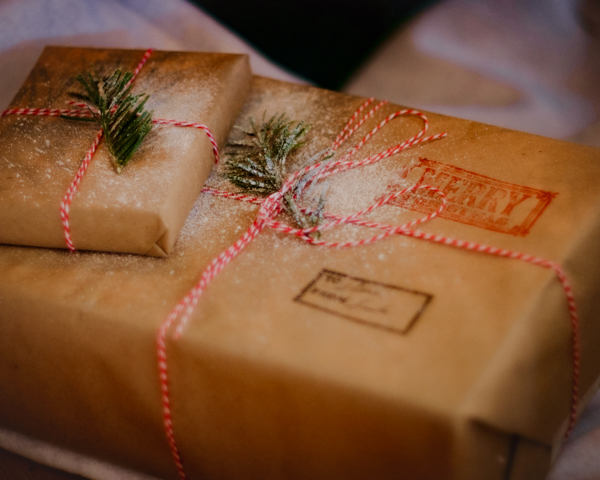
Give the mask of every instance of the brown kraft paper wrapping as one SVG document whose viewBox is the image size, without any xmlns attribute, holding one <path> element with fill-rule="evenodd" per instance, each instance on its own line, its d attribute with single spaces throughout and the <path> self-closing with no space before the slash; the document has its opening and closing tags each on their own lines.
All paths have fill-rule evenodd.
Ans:
<svg viewBox="0 0 600 480">
<path fill-rule="evenodd" d="M 72 203 L 70 217 L 71 235 L 76 249 L 132 253 L 155 256 L 168 255 L 214 163 L 212 146 L 203 130 L 156 124 L 121 175 L 115 173 L 108 151 L 102 141 Z M 58 248 L 66 248 L 60 213 L 60 204 L 86 152 L 92 143 L 99 128 L 98 124 L 48 116 L 8 115 L 0 119 L 0 243 Z M 251 81 L 249 63 L 246 55 L 154 51 L 133 83 L 132 93 L 148 93 L 147 109 L 154 111 L 153 118 L 195 122 L 207 125 L 221 147 L 246 97 Z M 112 50 L 58 47 L 47 47 L 9 108 L 71 108 L 65 103 L 72 99 L 71 92 L 81 92 L 83 87 L 75 80 L 78 74 L 89 71 L 101 76 L 117 69 L 133 72 L 145 52 L 140 50 Z"/>
<path fill-rule="evenodd" d="M 397 235 L 371 245 L 346 249 L 319 248 L 267 228 L 209 284 L 180 340 L 167 339 L 174 431 L 189 478 L 266 479 L 361 479 L 500 480 L 543 479 L 562 442 L 570 406 L 572 371 L 571 329 L 565 294 L 552 271 L 528 263 L 476 253 Z M 257 214 L 258 206 L 201 193 L 169 258 L 96 253 L 72 255 L 62 251 L 5 246 L 0 248 L 0 426 L 166 479 L 178 478 L 163 429 L 155 345 L 157 328 L 210 262 L 245 232 Z M 431 134 L 447 131 L 448 138 L 411 148 L 377 164 L 331 178 L 327 209 L 343 215 L 365 208 L 390 189 L 404 187 L 422 178 L 448 193 L 447 215 L 423 225 L 422 230 L 537 255 L 563 264 L 573 286 L 581 317 L 581 407 L 594 390 L 600 369 L 599 322 L 600 161 L 595 149 L 430 113 Z M 330 144 L 363 99 L 258 77 L 236 124 L 247 128 L 250 119 L 281 112 L 313 124 L 306 143 L 290 161 L 296 170 Z M 409 138 L 422 127 L 419 118 L 405 116 L 392 122 L 364 148 L 363 157 Z M 426 197 L 380 208 L 371 218 L 398 225 L 423 215 Z M 364 238 L 374 233 L 353 225 L 323 234 L 329 240 Z M 342 148 L 349 148 L 397 106 L 388 105 Z M 219 176 L 220 164 L 207 180 L 209 186 L 236 191 Z M 239 141 L 241 133 L 235 129 L 229 138 Z"/>
</svg>

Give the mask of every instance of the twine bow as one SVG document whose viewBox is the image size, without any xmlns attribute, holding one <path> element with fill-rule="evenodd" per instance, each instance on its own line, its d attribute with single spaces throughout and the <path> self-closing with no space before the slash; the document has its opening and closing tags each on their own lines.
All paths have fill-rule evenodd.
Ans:
<svg viewBox="0 0 600 480">
<path fill-rule="evenodd" d="M 414 185 L 386 196 L 364 210 L 345 216 L 325 212 L 324 216 L 328 221 L 320 225 L 308 228 L 294 228 L 275 219 L 284 209 L 283 203 L 284 195 L 289 192 L 294 192 L 299 182 L 305 182 L 305 186 L 341 172 L 375 163 L 416 145 L 444 138 L 445 133 L 424 137 L 429 125 L 426 116 L 416 110 L 406 109 L 390 114 L 374 128 L 353 148 L 338 160 L 321 162 L 303 168 L 291 175 L 280 190 L 265 198 L 254 197 L 205 187 L 202 192 L 231 199 L 260 205 L 258 216 L 245 233 L 232 245 L 215 258 L 205 269 L 198 282 L 174 308 L 158 329 L 156 340 L 159 374 L 162 396 L 165 431 L 180 478 L 185 479 L 186 475 L 175 439 L 172 420 L 166 348 L 166 336 L 171 326 L 176 325 L 173 337 L 176 341 L 180 337 L 194 310 L 202 293 L 212 279 L 266 227 L 295 236 L 311 244 L 323 247 L 337 248 L 354 247 L 376 242 L 394 234 L 404 235 L 436 243 L 501 257 L 519 260 L 553 270 L 564 290 L 568 305 L 572 330 L 572 360 L 573 374 L 569 422 L 565 438 L 570 434 L 576 421 L 580 371 L 579 321 L 573 293 L 562 266 L 555 262 L 519 252 L 420 231 L 413 228 L 438 216 L 446 207 L 445 193 L 434 187 L 427 185 Z M 429 190 L 440 198 L 440 207 L 434 212 L 399 226 L 388 225 L 362 219 L 365 215 L 399 197 L 419 190 Z M 416 135 L 401 143 L 362 160 L 351 160 L 361 147 L 389 122 L 401 116 L 415 116 L 423 120 L 424 126 Z M 329 242 L 313 237 L 311 233 L 327 230 L 343 224 L 352 224 L 382 230 L 380 234 L 365 239 L 342 242 Z M 369 99 L 353 114 L 328 151 L 324 152 L 321 158 L 338 149 L 359 127 L 387 102 L 380 102 L 357 121 L 358 117 L 375 99 Z"/>
</svg>

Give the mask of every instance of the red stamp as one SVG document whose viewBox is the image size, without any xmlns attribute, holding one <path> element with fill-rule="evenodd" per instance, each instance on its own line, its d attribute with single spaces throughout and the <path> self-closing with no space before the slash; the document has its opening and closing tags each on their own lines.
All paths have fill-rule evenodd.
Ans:
<svg viewBox="0 0 600 480">
<path fill-rule="evenodd" d="M 439 217 L 494 231 L 519 236 L 526 236 L 535 222 L 557 194 L 533 188 L 512 184 L 429 159 L 420 158 L 419 163 L 405 170 L 401 178 L 406 179 L 415 184 L 431 185 L 441 190 L 446 195 L 447 207 Z M 393 200 L 390 204 L 418 212 L 429 213 L 440 207 L 439 195 L 430 191 L 418 191 Z M 399 187 L 390 186 L 395 190 Z"/>
</svg>

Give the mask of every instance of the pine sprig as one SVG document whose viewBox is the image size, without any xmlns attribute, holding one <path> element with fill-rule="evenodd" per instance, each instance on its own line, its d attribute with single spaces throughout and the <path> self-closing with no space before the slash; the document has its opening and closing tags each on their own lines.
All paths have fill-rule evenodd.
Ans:
<svg viewBox="0 0 600 480">
<path fill-rule="evenodd" d="M 290 153 L 305 144 L 301 140 L 310 128 L 303 123 L 290 121 L 284 114 L 272 116 L 265 124 L 264 119 L 260 127 L 256 126 L 254 119 L 250 118 L 251 130 L 243 132 L 252 139 L 238 143 L 238 146 L 246 147 L 247 153 L 232 156 L 226 160 L 225 176 L 229 181 L 246 192 L 258 194 L 269 195 L 281 189 L 286 177 L 286 162 Z"/>
<path fill-rule="evenodd" d="M 228 180 L 246 193 L 250 193 L 267 196 L 281 189 L 289 174 L 288 155 L 304 145 L 303 138 L 310 129 L 310 125 L 289 120 L 285 114 L 273 116 L 265 122 L 264 117 L 261 125 L 257 126 L 254 119 L 250 118 L 251 130 L 246 131 L 238 127 L 250 138 L 233 145 L 242 149 L 243 153 L 232 155 L 226 160 L 224 175 Z M 295 220 L 300 228 L 309 228 L 322 223 L 325 203 L 324 194 L 320 197 L 314 209 L 303 209 L 296 203 L 306 182 L 299 182 L 294 190 L 287 192 L 284 196 L 285 207 L 288 212 Z M 317 237 L 320 232 L 315 232 Z"/>
<path fill-rule="evenodd" d="M 131 86 L 126 86 L 133 77 L 133 73 L 117 71 L 98 80 L 91 73 L 81 74 L 76 78 L 84 87 L 87 95 L 82 96 L 90 112 L 103 129 L 108 149 L 112 155 L 115 169 L 119 174 L 128 163 L 133 155 L 152 128 L 152 112 L 144 110 L 145 105 L 149 97 L 147 94 L 131 95 Z"/>
</svg>

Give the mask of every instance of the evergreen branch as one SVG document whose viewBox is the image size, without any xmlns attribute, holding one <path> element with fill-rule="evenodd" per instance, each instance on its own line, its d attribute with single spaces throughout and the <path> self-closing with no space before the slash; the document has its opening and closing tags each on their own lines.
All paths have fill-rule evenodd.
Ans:
<svg viewBox="0 0 600 480">
<path fill-rule="evenodd" d="M 123 168 L 127 165 L 133 155 L 152 128 L 152 113 L 143 109 L 149 97 L 147 94 L 131 95 L 131 86 L 126 86 L 133 77 L 133 73 L 117 71 L 98 80 L 91 73 L 81 74 L 76 78 L 83 86 L 88 95 L 76 95 L 84 100 L 91 114 L 100 125 L 104 132 L 108 149 L 113 157 L 113 162 L 117 173 L 121 173 Z"/>
<path fill-rule="evenodd" d="M 286 164 L 290 153 L 304 145 L 303 138 L 310 129 L 310 125 L 306 125 L 302 122 L 290 121 L 285 114 L 276 114 L 265 122 L 264 115 L 261 125 L 257 126 L 253 118 L 250 119 L 251 130 L 247 131 L 239 127 L 235 127 L 245 133 L 251 139 L 232 143 L 229 146 L 244 149 L 243 153 L 238 153 L 231 156 L 226 160 L 224 175 L 229 181 L 246 193 L 257 194 L 267 196 L 281 189 L 289 173 Z M 294 219 L 300 228 L 309 228 L 322 223 L 325 203 L 324 194 L 320 197 L 316 209 L 311 210 L 303 209 L 298 205 L 297 200 L 300 196 L 303 188 L 309 180 L 298 182 L 297 187 L 284 195 L 284 205 L 286 210 Z M 320 232 L 314 232 L 315 237 L 319 236 Z"/>
<path fill-rule="evenodd" d="M 300 140 L 309 130 L 311 126 L 305 126 L 303 122 L 292 122 L 284 114 L 274 116 L 257 127 L 254 119 L 250 118 L 251 130 L 243 132 L 250 137 L 251 141 L 236 142 L 235 146 L 244 147 L 247 151 L 243 153 L 233 155 L 227 159 L 224 174 L 232 183 L 250 193 L 257 193 L 269 195 L 279 190 L 283 185 L 287 173 L 285 165 L 288 156 L 291 152 L 305 144 Z M 254 184 L 241 179 L 254 180 L 257 184 L 255 189 L 246 187 Z"/>
</svg>

